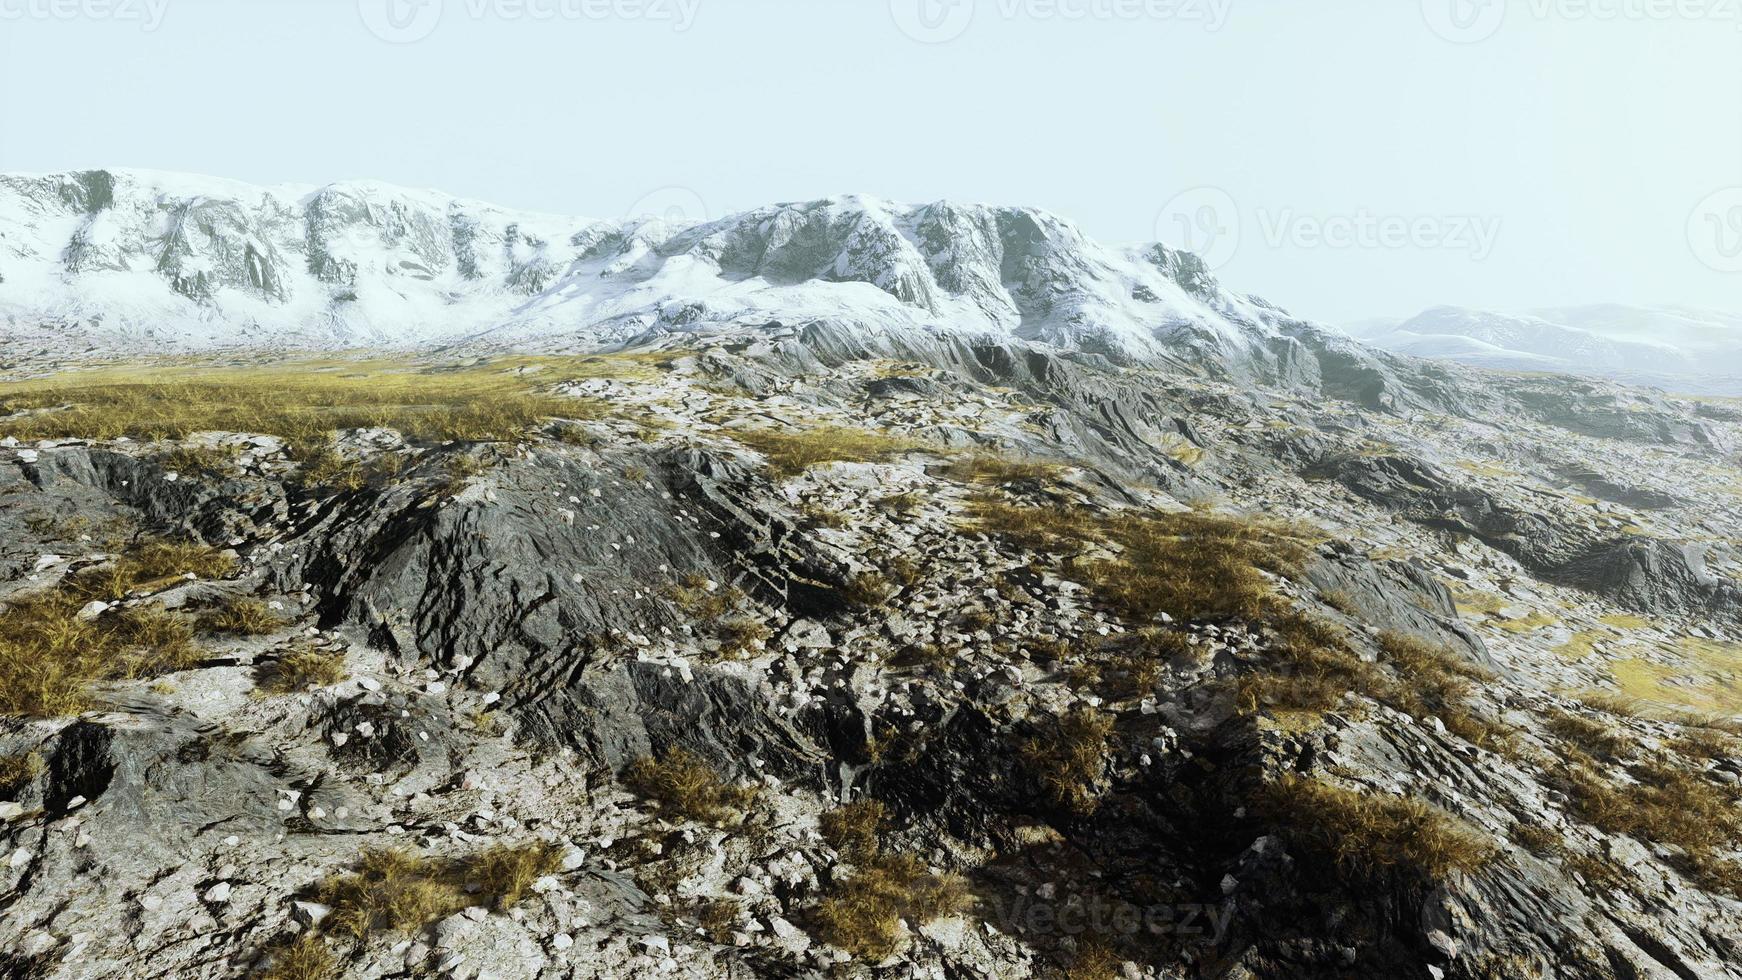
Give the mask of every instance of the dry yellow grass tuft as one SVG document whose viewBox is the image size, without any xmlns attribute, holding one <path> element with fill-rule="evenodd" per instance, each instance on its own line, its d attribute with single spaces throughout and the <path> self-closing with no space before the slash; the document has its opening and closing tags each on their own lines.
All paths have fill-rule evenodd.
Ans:
<svg viewBox="0 0 1742 980">
<path fill-rule="evenodd" d="M 410 932 L 457 911 L 467 905 L 463 891 L 452 879 L 444 863 L 396 849 L 365 852 L 355 872 L 322 883 L 316 896 L 333 909 L 322 925 L 360 940 L 380 929 Z"/>
<path fill-rule="evenodd" d="M 149 540 L 107 564 L 70 576 L 52 589 L 9 597 L 0 616 L 0 714 L 54 716 L 76 713 L 88 707 L 87 689 L 94 683 L 138 678 L 185 669 L 197 661 L 191 621 L 147 603 L 81 617 L 82 609 L 93 600 L 115 602 L 140 589 L 189 573 L 216 578 L 234 572 L 234 559 L 205 547 Z"/>
<path fill-rule="evenodd" d="M 756 615 L 738 612 L 749 603 L 749 597 L 735 586 L 711 587 L 703 576 L 691 574 L 667 590 L 676 606 L 698 626 L 711 633 L 719 643 L 717 658 L 722 661 L 742 659 L 760 649 L 772 634 L 770 627 Z"/>
<path fill-rule="evenodd" d="M 260 980 L 329 980 L 337 975 L 338 965 L 334 956 L 320 936 L 311 932 L 304 934 L 291 943 L 271 953 L 269 966 L 259 974 Z"/>
<path fill-rule="evenodd" d="M 308 647 L 297 647 L 284 652 L 259 668 L 259 687 L 265 693 L 277 695 L 297 693 L 313 688 L 330 687 L 343 681 L 346 676 L 344 654 L 340 651 Z"/>
<path fill-rule="evenodd" d="M 1382 693 L 1389 687 L 1388 680 L 1376 665 L 1364 661 L 1349 645 L 1346 633 L 1334 624 L 1305 614 L 1292 612 L 1278 615 L 1270 625 L 1274 635 L 1268 648 L 1269 659 L 1260 670 L 1240 676 L 1234 683 L 1234 697 L 1239 710 L 1248 714 L 1269 710 L 1290 713 L 1317 713 L 1333 709 L 1347 693 Z"/>
<path fill-rule="evenodd" d="M 816 933 L 825 941 L 862 958 L 877 961 L 892 955 L 900 947 L 903 919 L 916 925 L 961 913 L 972 901 L 962 881 L 955 876 L 933 874 L 922 861 L 912 855 L 864 855 L 852 876 L 836 880 L 816 907 L 814 917 Z"/>
<path fill-rule="evenodd" d="M 947 468 L 946 475 L 957 482 L 1001 486 L 1025 483 L 1046 484 L 1056 480 L 1063 468 L 1057 464 L 1032 460 L 1014 459 L 988 454 L 977 454 L 956 461 Z"/>
<path fill-rule="evenodd" d="M 235 466 L 239 451 L 237 447 L 222 447 L 180 446 L 158 457 L 157 462 L 167 470 L 185 474 L 217 476 L 230 472 Z"/>
<path fill-rule="evenodd" d="M 395 428 L 415 442 L 504 441 L 520 438 L 529 427 L 552 418 L 594 418 L 602 413 L 598 403 L 554 393 L 559 382 L 591 377 L 630 376 L 642 366 L 635 358 L 588 358 L 519 358 L 462 365 L 444 365 L 375 359 L 288 360 L 274 364 L 244 365 L 212 360 L 138 364 L 67 373 L 44 379 L 0 385 L 0 434 L 27 440 L 55 438 L 113 439 L 123 436 L 147 440 L 182 439 L 201 431 L 242 431 L 280 436 L 301 453 L 313 454 L 335 430 L 377 427 Z M 196 469 L 216 462 L 202 456 Z"/>
<path fill-rule="evenodd" d="M 1437 718 L 1450 733 L 1481 747 L 1499 751 L 1513 742 L 1513 730 L 1474 711 L 1474 685 L 1490 678 L 1487 672 L 1450 651 L 1401 633 L 1389 632 L 1379 636 L 1380 662 L 1365 661 L 1352 647 L 1342 627 L 1296 611 L 1272 617 L 1273 639 L 1267 651 L 1269 659 L 1260 670 L 1242 676 L 1233 683 L 1237 708 L 1248 715 L 1268 709 L 1284 713 L 1317 714 L 1334 709 L 1348 693 L 1383 703 L 1421 721 Z"/>
<path fill-rule="evenodd" d="M 1280 522 L 1197 511 L 1168 514 L 1100 514 L 1080 509 L 1026 507 L 980 498 L 969 511 L 980 527 L 1032 550 L 1075 556 L 1100 543 L 1118 547 L 1117 559 L 1082 560 L 1082 572 L 1107 601 L 1133 620 L 1148 622 L 1162 612 L 1189 622 L 1259 618 L 1270 609 L 1273 589 L 1265 574 L 1293 575 L 1308 558 L 1314 537 L 1310 532 Z"/>
<path fill-rule="evenodd" d="M 419 856 L 397 849 L 366 851 L 354 872 L 326 881 L 315 892 L 319 900 L 333 908 L 322 927 L 361 940 L 377 930 L 411 932 L 481 901 L 506 909 L 517 903 L 536 880 L 559 869 L 560 849 L 546 842 L 536 841 L 518 845 L 499 845 L 456 860 Z"/>
<path fill-rule="evenodd" d="M 686 576 L 676 585 L 669 588 L 668 593 L 680 610 L 694 619 L 709 623 L 719 620 L 739 607 L 747 598 L 742 591 L 732 586 L 710 586 L 708 580 L 700 575 L 692 574 Z"/>
<path fill-rule="evenodd" d="M 724 824 L 741 818 L 758 794 L 756 788 L 735 786 L 719 778 L 714 768 L 688 750 L 674 747 L 658 758 L 646 757 L 633 762 L 624 775 L 624 783 L 634 791 L 655 802 L 664 810 L 676 816 L 705 823 Z"/>
<path fill-rule="evenodd" d="M 1138 632 L 1136 646 L 1107 658 L 1104 672 L 1108 678 L 1105 684 L 1105 693 L 1117 700 L 1135 700 L 1152 694 L 1161 679 L 1163 666 L 1171 661 L 1191 656 L 1192 648 L 1188 635 L 1157 628 L 1149 628 Z"/>
<path fill-rule="evenodd" d="M 842 598 L 851 605 L 863 608 L 876 608 L 886 602 L 896 591 L 895 585 L 881 572 L 871 571 L 857 574 L 851 577 L 840 591 Z"/>
<path fill-rule="evenodd" d="M 1112 948 L 1102 941 L 1090 939 L 1080 941 L 1076 950 L 1062 972 L 1065 980 L 1114 980 L 1122 975 L 1123 959 Z"/>
<path fill-rule="evenodd" d="M 1624 759 L 1637 746 L 1614 728 L 1598 720 L 1560 711 L 1549 714 L 1544 726 L 1557 737 L 1592 755 L 1614 759 Z"/>
<path fill-rule="evenodd" d="M 716 943 L 725 943 L 730 941 L 732 933 L 745 916 L 745 908 L 742 902 L 735 899 L 702 899 L 696 906 L 694 913 L 700 932 Z"/>
<path fill-rule="evenodd" d="M 772 629 L 762 620 L 749 616 L 733 616 L 720 621 L 714 633 L 720 642 L 719 655 L 724 660 L 742 659 L 762 647 L 772 635 Z"/>
<path fill-rule="evenodd" d="M 201 613 L 197 621 L 198 629 L 202 632 L 241 636 L 259 636 L 269 634 L 283 627 L 283 620 L 264 603 L 254 598 L 240 597 L 229 597 L 214 608 Z"/>
<path fill-rule="evenodd" d="M 820 831 L 825 842 L 850 861 L 875 855 L 888 821 L 888 808 L 881 802 L 871 798 L 848 803 L 823 813 L 819 821 Z"/>
<path fill-rule="evenodd" d="M 1059 718 L 1053 731 L 1048 736 L 1029 739 L 1021 748 L 1021 759 L 1052 802 L 1084 817 L 1098 809 L 1100 799 L 1099 784 L 1112 752 L 1111 737 L 1115 728 L 1113 717 L 1080 707 Z"/>
<path fill-rule="evenodd" d="M 1483 748 L 1501 749 L 1512 741 L 1513 734 L 1508 727 L 1472 712 L 1471 706 L 1475 685 L 1494 679 L 1488 671 L 1461 658 L 1453 651 L 1427 643 L 1413 636 L 1387 631 L 1380 636 L 1379 645 L 1387 661 L 1399 674 L 1398 680 L 1379 698 L 1419 720 L 1438 718 L 1452 734 Z"/>
<path fill-rule="evenodd" d="M 869 430 L 842 426 L 820 426 L 812 428 L 779 430 L 767 429 L 738 429 L 731 432 L 734 439 L 764 456 L 775 475 L 786 478 L 799 475 L 811 466 L 829 462 L 881 462 L 903 453 L 931 448 L 925 443 Z"/>
<path fill-rule="evenodd" d="M 191 574 L 202 579 L 223 579 L 235 574 L 236 560 L 230 555 L 199 544 L 151 539 L 136 544 L 108 563 L 85 570 L 69 578 L 61 587 L 87 600 L 96 599 L 111 601 L 122 599 L 135 589 L 164 584 L 170 579 Z"/>
<path fill-rule="evenodd" d="M 461 874 L 467 884 L 479 886 L 479 893 L 491 897 L 499 908 L 506 909 L 519 903 L 537 880 L 557 870 L 561 862 L 561 848 L 547 842 L 536 841 L 527 844 L 496 846 L 470 856 L 461 865 Z"/>
<path fill-rule="evenodd" d="M 1599 766 L 1577 749 L 1569 749 L 1568 759 L 1553 775 L 1570 800 L 1574 814 L 1602 831 L 1680 848 L 1682 869 L 1699 887 L 1742 895 L 1742 864 L 1730 855 L 1742 833 L 1742 801 L 1735 790 L 1722 788 L 1691 771 L 1656 761 L 1629 766 L 1626 782 L 1609 775 L 1611 767 Z"/>
<path fill-rule="evenodd" d="M 46 766 L 40 753 L 32 752 L 18 755 L 0 756 L 0 794 L 10 793 L 40 775 Z"/>
<path fill-rule="evenodd" d="M 1497 846 L 1474 829 L 1441 810 L 1415 799 L 1367 794 L 1291 774 L 1266 787 L 1260 798 L 1262 810 L 1294 839 L 1322 856 L 1340 873 L 1352 882 L 1369 881 L 1401 873 L 1440 881 L 1454 873 L 1478 871 L 1497 855 Z"/>
</svg>

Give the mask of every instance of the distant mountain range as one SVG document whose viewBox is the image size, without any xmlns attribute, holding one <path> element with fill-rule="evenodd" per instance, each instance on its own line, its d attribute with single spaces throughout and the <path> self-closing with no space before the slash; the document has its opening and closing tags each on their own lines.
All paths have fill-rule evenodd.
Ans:
<svg viewBox="0 0 1742 980">
<path fill-rule="evenodd" d="M 1509 314 L 1452 307 L 1433 308 L 1405 322 L 1375 321 L 1350 326 L 1350 335 L 1385 350 L 1418 357 L 1450 360 L 1484 368 L 1515 371 L 1540 371 L 1592 375 L 1689 393 L 1742 396 L 1742 315 L 1678 306 L 1642 308 L 1617 305 L 1595 305 Z"/>
<path fill-rule="evenodd" d="M 1305 325 L 1261 301 L 1222 289 L 1196 257 L 1158 245 L 1114 249 L 1095 243 L 1068 221 L 1035 209 L 941 202 L 914 207 L 857 195 L 766 206 L 700 224 L 650 217 L 598 220 L 518 212 L 442 194 L 369 182 L 262 187 L 216 178 L 142 171 L 100 170 L 37 176 L 0 175 L 0 325 L 87 337 L 98 343 L 203 346 L 262 343 L 364 345 L 442 342 L 481 335 L 631 337 L 658 330 L 697 330 L 734 321 L 819 319 L 870 330 L 936 330 L 1038 341 L 1060 347 L 1148 358 L 1189 346 L 1192 337 L 1231 350 L 1264 343 Z"/>
<path fill-rule="evenodd" d="M 443 194 L 371 182 L 263 187 L 212 177 L 130 170 L 95 170 L 46 175 L 0 175 L 0 345 L 51 354 L 254 347 L 418 347 L 483 341 L 508 346 L 600 346 L 674 333 L 769 325 L 825 324 L 856 337 L 923 336 L 1028 342 L 1125 361 L 1181 364 L 1213 375 L 1333 388 L 1372 400 L 1417 370 L 1384 351 L 1496 369 L 1594 374 L 1694 393 L 1742 394 L 1742 317 L 1685 309 L 1578 308 L 1514 316 L 1442 307 L 1402 323 L 1367 324 L 1346 334 L 1221 285 L 1197 256 L 1157 244 L 1117 247 L 1095 242 L 1068 220 L 1033 208 L 947 202 L 911 205 L 852 195 L 761 207 L 699 223 L 644 216 L 600 220 L 521 212 Z"/>
</svg>

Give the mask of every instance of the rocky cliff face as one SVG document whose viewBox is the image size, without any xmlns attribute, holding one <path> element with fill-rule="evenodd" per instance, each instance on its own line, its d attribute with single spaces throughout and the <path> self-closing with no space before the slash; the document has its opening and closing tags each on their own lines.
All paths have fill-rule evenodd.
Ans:
<svg viewBox="0 0 1742 980">
<path fill-rule="evenodd" d="M 1070 232 L 1032 213 L 936 208 L 879 217 L 827 204 L 657 236 L 583 232 L 559 264 L 703 260 L 724 279 L 857 282 L 915 310 L 973 301 L 1007 336 L 869 331 L 826 319 L 740 324 L 703 335 L 644 328 L 636 348 L 590 359 L 531 360 L 483 341 L 394 363 L 310 364 L 313 377 L 375 372 L 369 391 L 479 371 L 573 402 L 506 436 L 429 436 L 427 413 L 339 431 L 317 446 L 286 430 L 55 436 L 99 390 L 0 388 L 0 597 L 9 626 L 0 633 L 7 710 L 0 737 L 0 973 L 48 977 L 1150 976 L 1154 977 L 1713 978 L 1742 975 L 1738 710 L 1738 422 L 1733 413 L 1609 387 L 1408 370 L 1278 328 L 1253 357 L 1206 372 L 1030 343 L 1089 308 L 1080 285 L 1117 277 L 1062 246 Z M 288 211 L 199 206 L 186 213 L 210 262 L 176 259 L 156 273 L 187 297 L 368 287 L 341 230 L 365 223 L 396 242 L 403 279 L 511 283 L 507 226 L 420 217 L 326 191 Z M 97 179 L 60 185 L 55 206 L 86 215 L 119 192 Z M 1165 255 L 1154 274 L 1184 294 L 1213 289 Z M 1175 335 L 1212 351 L 1228 337 L 1200 323 Z M 293 247 L 225 228 L 296 228 Z"/>
</svg>

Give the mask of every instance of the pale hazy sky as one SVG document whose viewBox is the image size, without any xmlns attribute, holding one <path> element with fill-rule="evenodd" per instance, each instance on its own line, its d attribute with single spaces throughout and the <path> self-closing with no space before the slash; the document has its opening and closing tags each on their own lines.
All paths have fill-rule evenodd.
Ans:
<svg viewBox="0 0 1742 980">
<path fill-rule="evenodd" d="M 1602 301 L 1742 308 L 1742 0 L 422 0 L 0 0 L 0 171 L 44 171 L 112 165 L 190 171 L 266 183 L 372 178 L 537 210 L 605 218 L 652 206 L 720 214 L 764 203 L 855 191 L 915 203 L 943 198 L 1047 207 L 1112 243 L 1158 238 L 1208 251 L 1225 281 L 1307 315 L 1341 322 L 1453 304 L 1509 309 Z"/>
</svg>

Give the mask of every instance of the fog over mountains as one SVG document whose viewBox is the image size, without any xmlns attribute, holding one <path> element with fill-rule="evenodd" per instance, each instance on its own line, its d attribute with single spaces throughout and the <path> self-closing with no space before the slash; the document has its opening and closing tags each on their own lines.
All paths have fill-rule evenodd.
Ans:
<svg viewBox="0 0 1742 980">
<path fill-rule="evenodd" d="M 1421 357 L 1456 361 L 1478 367 L 1512 371 L 1545 371 L 1592 375 L 1694 394 L 1742 395 L 1742 315 L 1678 306 L 1644 308 L 1619 305 L 1592 305 L 1510 314 L 1453 307 L 1436 307 L 1404 322 L 1374 321 L 1350 327 L 1351 335 L 1392 352 Z"/>
</svg>

